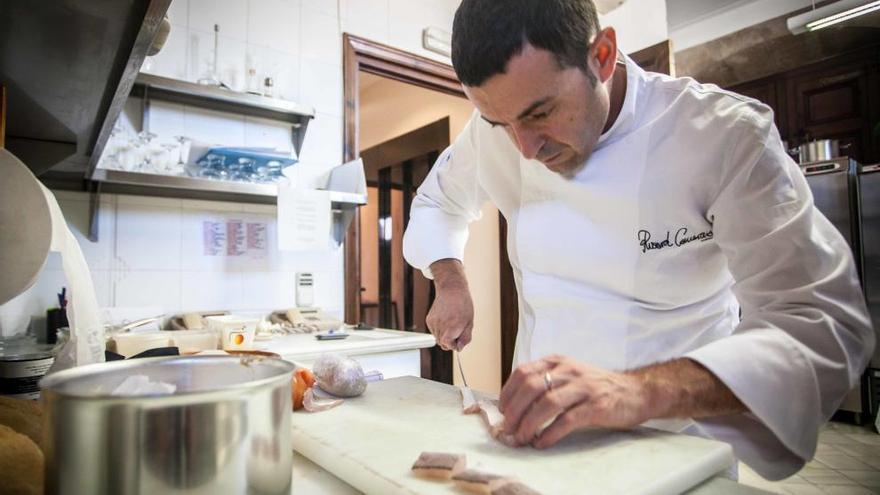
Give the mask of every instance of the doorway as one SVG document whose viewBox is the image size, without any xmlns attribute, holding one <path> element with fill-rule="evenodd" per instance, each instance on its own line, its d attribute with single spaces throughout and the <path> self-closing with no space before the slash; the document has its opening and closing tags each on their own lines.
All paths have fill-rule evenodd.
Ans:
<svg viewBox="0 0 880 495">
<path fill-rule="evenodd" d="M 435 122 L 369 147 L 362 146 L 360 155 L 364 163 L 368 189 L 368 202 L 360 211 L 360 255 L 361 277 L 360 308 L 362 321 L 371 326 L 414 332 L 428 332 L 425 320 L 434 298 L 433 285 L 420 271 L 412 268 L 403 258 L 402 238 L 410 217 L 410 206 L 418 186 L 425 178 L 439 155 L 449 145 L 450 119 L 446 117 Z M 452 360 L 450 354 L 436 347 L 422 350 L 422 376 L 451 384 Z M 382 111 L 388 102 L 367 96 L 363 101 L 362 125 L 368 128 L 375 120 L 370 111 Z"/>
<path fill-rule="evenodd" d="M 371 325 L 408 331 L 428 332 L 424 320 L 433 298 L 432 283 L 407 265 L 402 258 L 402 236 L 408 217 L 410 201 L 439 154 L 460 131 L 472 114 L 473 108 L 465 98 L 452 67 L 345 34 L 345 140 L 346 160 L 360 155 L 364 160 L 369 192 L 368 204 L 361 208 L 346 237 L 346 319 L 350 322 L 363 321 Z M 465 254 L 465 266 L 475 304 L 475 339 L 462 354 L 462 361 L 474 388 L 494 393 L 500 389 L 502 370 L 501 292 L 502 268 L 498 211 L 491 205 L 486 206 L 483 219 L 471 225 L 471 241 Z M 457 381 L 458 374 L 450 354 L 436 348 L 423 354 L 422 377 L 450 383 Z"/>
</svg>

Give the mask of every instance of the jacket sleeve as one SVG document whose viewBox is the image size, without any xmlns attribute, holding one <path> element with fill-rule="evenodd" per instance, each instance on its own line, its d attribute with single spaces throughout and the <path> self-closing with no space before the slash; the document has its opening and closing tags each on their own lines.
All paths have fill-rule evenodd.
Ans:
<svg viewBox="0 0 880 495">
<path fill-rule="evenodd" d="M 449 258 L 462 260 L 467 239 L 469 223 L 480 218 L 481 209 L 487 197 L 479 183 L 477 170 L 478 164 L 477 144 L 474 135 L 478 115 L 476 111 L 457 139 L 439 157 L 419 189 L 411 207 L 410 218 L 403 240 L 403 253 L 406 260 L 414 267 L 423 271 L 426 277 L 433 278 L 429 266 L 436 261 Z"/>
<path fill-rule="evenodd" d="M 819 428 L 832 416 L 849 390 L 856 386 L 874 349 L 875 339 L 849 246 L 837 230 L 814 206 L 812 194 L 801 171 L 785 152 L 768 107 L 747 103 L 734 131 L 738 135 L 720 175 L 719 191 L 709 211 L 716 241 L 724 253 L 735 282 L 733 290 L 742 307 L 742 319 L 731 336 L 711 343 L 686 354 L 715 373 L 749 409 L 750 413 L 699 420 L 698 425 L 714 437 L 732 444 L 737 457 L 767 479 L 783 479 L 800 469 L 815 453 Z"/>
</svg>

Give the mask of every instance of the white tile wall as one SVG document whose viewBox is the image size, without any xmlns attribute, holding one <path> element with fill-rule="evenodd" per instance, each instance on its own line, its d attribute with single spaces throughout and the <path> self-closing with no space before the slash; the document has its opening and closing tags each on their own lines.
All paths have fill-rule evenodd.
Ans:
<svg viewBox="0 0 880 495">
<path fill-rule="evenodd" d="M 388 44 L 389 39 L 389 0 L 345 0 L 343 4 L 343 20 L 344 30 L 368 39 Z M 430 3 L 424 0 L 420 2 L 411 2 L 424 6 Z"/>
<path fill-rule="evenodd" d="M 55 190 L 56 196 L 70 228 L 78 239 L 90 268 L 99 304 L 106 307 L 157 307 L 169 314 L 183 311 L 224 309 L 269 311 L 295 305 L 295 274 L 300 271 L 312 271 L 316 275 L 315 303 L 341 316 L 343 300 L 342 248 L 336 248 L 326 252 L 281 252 L 277 250 L 276 206 L 105 194 L 101 198 L 99 242 L 92 243 L 86 239 L 88 224 L 88 194 Z M 263 257 L 204 256 L 202 235 L 203 221 L 237 219 L 267 223 L 267 251 Z M 52 253 L 35 286 L 27 305 L 28 311 L 36 317 L 56 305 L 56 294 L 65 284 L 60 257 Z"/>
<path fill-rule="evenodd" d="M 150 206 L 123 201 L 129 197 L 122 196 L 117 207 L 117 217 L 125 220 L 117 223 L 116 254 L 125 270 L 181 270 L 181 231 L 179 207 Z"/>
<path fill-rule="evenodd" d="M 335 17 L 339 14 L 338 6 L 341 0 L 302 0 L 302 6 L 304 10 L 309 9 L 314 10 Z"/>
<path fill-rule="evenodd" d="M 247 27 L 247 43 L 253 45 L 260 45 L 298 56 L 299 50 L 300 0 L 248 0 Z"/>
<path fill-rule="evenodd" d="M 188 28 L 212 33 L 215 24 L 220 26 L 220 35 L 246 42 L 248 38 L 248 16 L 249 4 L 257 2 L 249 2 L 245 0 L 189 0 Z M 264 0 L 265 8 L 271 9 L 268 1 Z M 261 9 L 259 5 L 254 5 L 254 11 Z"/>
<path fill-rule="evenodd" d="M 334 64 L 329 64 L 317 61 L 311 61 L 301 67 L 300 82 L 301 98 L 315 108 L 317 112 L 339 118 L 343 116 L 343 80 L 342 67 Z"/>
<path fill-rule="evenodd" d="M 337 15 L 331 15 L 321 10 L 307 8 L 302 11 L 302 19 L 300 27 L 300 41 L 301 51 L 300 55 L 304 64 L 314 61 L 342 66 L 342 42 L 340 28 L 340 20 Z M 308 104 L 307 100 L 302 103 Z"/>
<path fill-rule="evenodd" d="M 115 295 L 114 306 L 121 307 L 141 307 L 152 306 L 166 308 L 179 308 L 181 300 L 181 272 L 176 270 L 149 271 L 143 270 L 134 270 L 118 274 L 118 279 L 114 280 L 113 289 Z"/>
</svg>

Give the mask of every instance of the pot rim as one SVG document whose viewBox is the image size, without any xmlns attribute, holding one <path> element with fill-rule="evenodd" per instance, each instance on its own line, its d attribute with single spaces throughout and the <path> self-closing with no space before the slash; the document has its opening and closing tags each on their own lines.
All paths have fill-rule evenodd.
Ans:
<svg viewBox="0 0 880 495">
<path fill-rule="evenodd" d="M 39 383 L 43 397 L 49 395 L 69 399 L 96 401 L 129 402 L 133 400 L 148 402 L 162 402 L 184 398 L 193 399 L 200 399 L 230 394 L 237 395 L 242 392 L 259 389 L 267 385 L 275 385 L 275 382 L 290 382 L 290 377 L 295 368 L 295 364 L 282 359 L 258 356 L 225 356 L 208 355 L 204 356 L 172 356 L 131 359 L 85 365 L 47 375 Z M 109 374 L 130 368 L 134 368 L 154 363 L 191 360 L 228 362 L 248 366 L 255 363 L 276 368 L 276 373 L 270 376 L 231 385 L 219 384 L 215 387 L 202 390 L 179 391 L 169 394 L 145 395 L 115 395 L 107 393 L 96 394 L 61 390 L 62 387 L 71 381 L 87 376 L 102 374 Z"/>
</svg>

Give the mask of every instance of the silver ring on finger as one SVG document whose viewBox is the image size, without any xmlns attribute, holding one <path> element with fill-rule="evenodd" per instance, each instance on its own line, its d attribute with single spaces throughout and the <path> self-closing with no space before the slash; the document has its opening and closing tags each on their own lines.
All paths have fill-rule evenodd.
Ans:
<svg viewBox="0 0 880 495">
<path fill-rule="evenodd" d="M 549 392 L 553 387 L 553 381 L 552 376 L 551 376 L 549 371 L 544 373 L 544 377 L 543 377 L 545 388 L 545 390 Z"/>
</svg>

